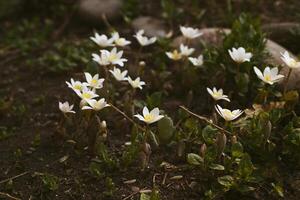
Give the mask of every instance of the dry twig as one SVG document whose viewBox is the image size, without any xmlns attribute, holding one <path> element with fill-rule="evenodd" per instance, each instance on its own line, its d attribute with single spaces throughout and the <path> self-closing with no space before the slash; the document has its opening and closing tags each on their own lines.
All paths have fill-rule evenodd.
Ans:
<svg viewBox="0 0 300 200">
<path fill-rule="evenodd" d="M 230 132 L 219 126 L 215 124 L 207 118 L 194 113 L 186 108 L 187 107 L 181 106 L 179 107 L 191 115 L 203 121 L 204 121 L 209 124 L 221 131 L 226 133 L 230 135 L 232 135 L 231 132 Z"/>
</svg>

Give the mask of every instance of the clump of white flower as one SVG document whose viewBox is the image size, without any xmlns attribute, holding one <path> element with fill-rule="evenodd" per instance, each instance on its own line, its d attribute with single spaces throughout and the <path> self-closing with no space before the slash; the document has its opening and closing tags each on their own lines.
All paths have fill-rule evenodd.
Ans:
<svg viewBox="0 0 300 200">
<path fill-rule="evenodd" d="M 243 111 L 239 110 L 239 109 L 231 111 L 232 110 L 222 108 L 222 107 L 218 105 L 217 104 L 215 108 L 218 113 L 221 117 L 225 119 L 225 121 L 231 121 L 236 119 L 241 115 L 243 114 Z"/>
<path fill-rule="evenodd" d="M 159 114 L 159 109 L 157 108 L 155 108 L 149 112 L 149 110 L 146 106 L 143 108 L 143 112 L 142 114 L 144 115 L 137 114 L 133 116 L 137 117 L 140 120 L 148 124 L 151 124 L 158 121 L 164 117 L 164 116 Z"/>
<path fill-rule="evenodd" d="M 112 39 L 116 46 L 123 47 L 128 45 L 132 43 L 124 38 L 120 37 L 119 33 L 117 32 L 113 32 L 112 35 Z"/>
<path fill-rule="evenodd" d="M 242 47 L 237 48 L 239 49 L 233 48 L 230 50 L 228 50 L 230 56 L 235 62 L 240 64 L 244 62 L 249 62 L 252 57 L 252 53 L 248 52 L 246 52 L 246 50 Z"/>
<path fill-rule="evenodd" d="M 66 83 L 70 89 L 71 88 L 73 91 L 78 92 L 76 91 L 81 91 L 84 86 L 86 86 L 86 83 L 83 83 L 79 81 L 75 81 L 73 80 L 75 79 L 71 78 L 70 82 L 65 81 L 67 82 Z"/>
<path fill-rule="evenodd" d="M 127 76 L 128 71 L 126 70 L 122 71 L 119 69 L 115 67 L 114 66 L 113 70 L 109 70 L 109 71 L 114 77 L 117 81 L 126 81 L 127 79 L 126 74 Z"/>
<path fill-rule="evenodd" d="M 142 85 L 143 86 L 147 84 L 145 82 L 140 80 L 140 77 L 138 77 L 134 80 L 132 80 L 132 79 L 129 75 L 127 79 L 128 81 L 128 82 L 132 87 L 132 88 L 136 89 L 137 88 L 142 89 Z"/>
<path fill-rule="evenodd" d="M 91 87 L 93 89 L 99 89 L 103 87 L 104 78 L 103 80 L 103 78 L 99 79 L 99 74 L 97 74 L 93 76 L 89 73 L 87 72 L 83 73 L 85 74 L 86 81 L 87 81 L 85 85 Z"/>
<path fill-rule="evenodd" d="M 281 58 L 282 60 L 288 67 L 293 69 L 294 68 L 299 68 L 300 66 L 300 62 L 297 62 L 294 58 L 290 57 L 289 53 L 286 51 L 283 53 L 281 53 Z"/>
<path fill-rule="evenodd" d="M 199 55 L 197 58 L 191 57 L 188 58 L 189 60 L 193 65 L 198 67 L 203 65 L 203 55 Z"/>
<path fill-rule="evenodd" d="M 284 75 L 278 74 L 278 69 L 279 68 L 275 67 L 271 69 L 270 67 L 266 67 L 263 72 L 261 71 L 256 67 L 254 67 L 254 70 L 259 79 L 260 79 L 264 82 L 268 84 L 272 85 L 277 82 L 283 79 L 281 78 L 284 78 Z"/>
<path fill-rule="evenodd" d="M 144 36 L 144 30 L 139 30 L 134 36 L 137 40 L 141 46 L 147 46 L 152 44 L 156 42 L 157 38 L 155 37 L 147 38 L 149 37 Z"/>
<path fill-rule="evenodd" d="M 223 94 L 223 89 L 221 89 L 217 90 L 214 86 L 213 89 L 207 88 L 208 93 L 211 95 L 214 100 L 219 101 L 217 100 L 222 100 L 222 99 L 226 101 L 230 102 L 230 98 L 229 100 L 228 96 Z"/>
<path fill-rule="evenodd" d="M 195 50 L 194 48 L 190 48 L 187 46 L 183 44 L 181 44 L 180 47 L 180 54 L 183 56 L 187 56 L 187 57 L 191 55 Z"/>
<path fill-rule="evenodd" d="M 104 47 L 102 48 L 107 47 L 114 46 L 113 41 L 114 43 L 114 39 L 112 38 L 109 39 L 106 35 L 102 34 L 103 35 L 99 35 L 98 33 L 95 33 L 94 37 L 90 37 L 91 40 L 95 42 L 95 43 L 101 47 Z"/>
<path fill-rule="evenodd" d="M 181 59 L 182 58 L 182 54 L 180 53 L 176 50 L 172 51 L 174 52 L 166 52 L 166 55 L 171 59 L 176 61 Z"/>
<path fill-rule="evenodd" d="M 189 39 L 193 39 L 198 37 L 202 35 L 204 33 L 200 32 L 200 30 L 196 28 L 188 27 L 180 26 L 180 30 L 184 37 L 188 38 Z"/>
<path fill-rule="evenodd" d="M 64 113 L 75 113 L 75 111 L 73 111 L 73 109 L 74 105 L 70 105 L 69 102 L 65 101 L 67 102 L 61 103 L 63 102 L 59 102 L 59 109 Z"/>
<path fill-rule="evenodd" d="M 92 110 L 99 111 L 106 107 L 111 106 L 108 104 L 107 103 L 104 98 L 102 98 L 98 100 L 93 99 L 89 100 L 87 100 L 87 103 L 88 105 L 82 107 L 82 110 Z"/>
</svg>

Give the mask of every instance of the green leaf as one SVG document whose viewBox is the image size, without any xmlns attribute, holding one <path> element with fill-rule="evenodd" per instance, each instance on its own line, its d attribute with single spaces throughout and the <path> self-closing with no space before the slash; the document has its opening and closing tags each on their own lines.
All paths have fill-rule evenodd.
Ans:
<svg viewBox="0 0 300 200">
<path fill-rule="evenodd" d="M 150 200 L 160 200 L 160 198 L 159 191 L 157 189 L 153 189 L 151 193 Z"/>
<path fill-rule="evenodd" d="M 283 189 L 280 185 L 272 183 L 271 184 L 272 186 L 275 191 L 280 197 L 284 197 Z"/>
<path fill-rule="evenodd" d="M 238 191 L 240 191 L 242 193 L 247 193 L 255 190 L 255 188 L 247 185 L 241 185 L 238 187 Z"/>
<path fill-rule="evenodd" d="M 248 74 L 244 73 L 242 73 L 238 74 L 236 77 L 235 75 L 235 80 L 237 85 L 238 91 L 241 93 L 246 93 L 248 90 L 249 78 Z"/>
<path fill-rule="evenodd" d="M 187 160 L 189 164 L 194 165 L 200 165 L 204 162 L 203 158 L 198 155 L 193 153 L 189 153 L 187 156 Z"/>
<path fill-rule="evenodd" d="M 150 196 L 144 193 L 141 193 L 140 198 L 140 200 L 150 200 Z"/>
<path fill-rule="evenodd" d="M 222 171 L 226 169 L 225 168 L 223 165 L 215 164 L 211 164 L 209 167 L 210 169 Z"/>
<path fill-rule="evenodd" d="M 241 143 L 239 142 L 237 142 L 231 146 L 231 152 L 233 157 L 237 158 L 242 157 L 243 153 L 243 147 Z"/>
<path fill-rule="evenodd" d="M 158 137 L 160 143 L 170 143 L 172 138 L 174 134 L 175 128 L 173 124 L 173 122 L 171 118 L 167 116 L 164 117 L 164 118 L 159 121 L 158 122 L 158 133 L 157 137 Z"/>
<path fill-rule="evenodd" d="M 149 96 L 147 96 L 146 101 L 149 108 L 160 107 L 162 99 L 162 92 L 155 92 L 153 93 Z"/>
<path fill-rule="evenodd" d="M 159 145 L 159 141 L 158 143 L 157 137 L 151 130 L 150 132 L 149 130 L 151 139 L 155 145 L 156 146 L 158 147 Z"/>
<path fill-rule="evenodd" d="M 232 176 L 228 175 L 222 177 L 218 177 L 218 183 L 228 188 L 229 188 L 233 185 L 234 181 L 234 178 Z"/>
<path fill-rule="evenodd" d="M 251 161 L 251 158 L 250 157 L 246 152 L 241 159 L 239 165 L 238 169 L 238 173 L 241 177 L 246 179 L 252 174 L 254 167 Z"/>
<path fill-rule="evenodd" d="M 285 94 L 284 95 L 283 100 L 287 102 L 289 104 L 294 104 L 298 102 L 299 98 L 299 96 L 298 91 L 294 90 L 290 91 L 289 91 Z"/>
<path fill-rule="evenodd" d="M 214 140 L 218 131 L 218 130 L 209 125 L 207 125 L 202 131 L 202 136 L 205 142 L 205 143 L 209 144 L 213 144 L 214 142 Z"/>
</svg>

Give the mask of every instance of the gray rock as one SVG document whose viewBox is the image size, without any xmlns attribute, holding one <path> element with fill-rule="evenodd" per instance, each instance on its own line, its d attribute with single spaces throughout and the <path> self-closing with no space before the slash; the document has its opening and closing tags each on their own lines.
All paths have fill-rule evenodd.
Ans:
<svg viewBox="0 0 300 200">
<path fill-rule="evenodd" d="M 149 37 L 166 37 L 167 33 L 167 29 L 166 26 L 163 21 L 158 19 L 146 16 L 142 16 L 137 18 L 132 21 L 132 26 L 135 31 L 137 31 L 142 29 L 145 31 L 145 35 Z"/>
<path fill-rule="evenodd" d="M 123 0 L 80 0 L 78 9 L 79 13 L 80 16 L 85 20 L 92 23 L 96 23 L 98 24 L 102 22 L 102 16 L 105 15 L 109 20 L 114 19 L 120 16 L 121 15 L 122 1 Z"/>
<path fill-rule="evenodd" d="M 210 45 L 221 45 L 221 43 L 223 39 L 224 34 L 228 34 L 230 33 L 230 29 L 215 28 L 205 28 L 200 31 L 204 33 L 203 34 L 199 39 L 193 40 L 190 44 L 190 46 L 195 48 L 200 51 L 199 46 L 200 42 Z M 283 62 L 280 57 L 281 57 L 280 52 L 289 51 L 277 43 L 273 41 L 268 39 L 266 43 L 266 49 L 270 56 L 270 57 L 267 61 L 267 63 L 277 66 L 281 65 L 283 67 L 280 73 L 286 76 L 287 76 L 289 69 L 288 67 L 283 64 Z M 291 74 L 290 78 L 287 89 L 295 89 L 299 90 L 300 88 L 300 69 L 294 69 Z M 179 47 L 179 46 L 184 40 L 185 39 L 182 36 L 175 38 L 172 44 L 173 47 Z M 297 60 L 298 60 L 296 56 L 289 52 L 291 56 Z M 283 81 L 282 81 L 278 84 L 282 84 L 285 82 Z"/>
</svg>

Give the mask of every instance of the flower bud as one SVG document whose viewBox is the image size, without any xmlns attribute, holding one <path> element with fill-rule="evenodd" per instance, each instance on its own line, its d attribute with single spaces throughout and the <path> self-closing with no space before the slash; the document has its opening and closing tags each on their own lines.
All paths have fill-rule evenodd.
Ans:
<svg viewBox="0 0 300 200">
<path fill-rule="evenodd" d="M 139 64 L 139 66 L 144 67 L 146 65 L 145 61 L 140 61 Z"/>
<path fill-rule="evenodd" d="M 200 156 L 203 158 L 205 155 L 207 148 L 206 144 L 204 143 L 203 143 L 200 148 Z"/>
<path fill-rule="evenodd" d="M 231 144 L 233 144 L 237 143 L 237 137 L 235 135 L 231 137 Z"/>
<path fill-rule="evenodd" d="M 217 148 L 220 155 L 224 152 L 226 146 L 227 138 L 225 134 L 223 133 L 219 133 L 221 134 L 218 134 L 216 141 Z"/>
<path fill-rule="evenodd" d="M 82 99 L 80 102 L 80 105 L 79 105 L 81 109 L 83 106 L 87 106 L 88 104 L 86 100 Z"/>
<path fill-rule="evenodd" d="M 103 129 L 106 129 L 107 127 L 106 121 L 104 120 L 100 123 L 100 127 Z"/>
</svg>

